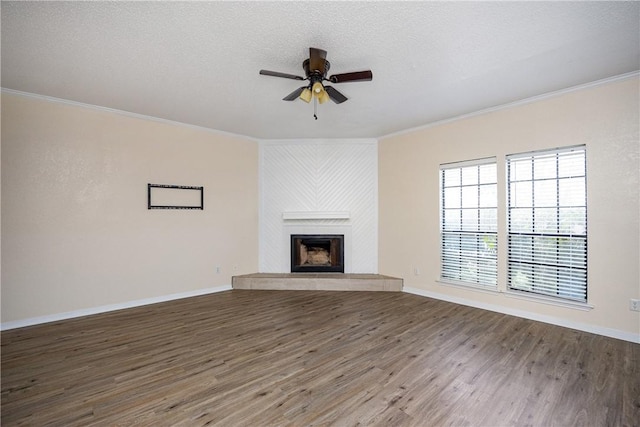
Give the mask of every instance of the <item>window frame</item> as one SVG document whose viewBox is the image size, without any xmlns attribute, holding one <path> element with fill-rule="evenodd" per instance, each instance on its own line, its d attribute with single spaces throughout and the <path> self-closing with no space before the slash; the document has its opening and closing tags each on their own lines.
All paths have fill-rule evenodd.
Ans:
<svg viewBox="0 0 640 427">
<path fill-rule="evenodd" d="M 506 211 L 507 219 L 506 288 L 509 293 L 535 299 L 554 301 L 565 305 L 588 306 L 588 234 L 587 155 L 586 144 L 566 147 L 506 155 Z M 583 204 L 562 205 L 561 199 L 561 183 L 583 180 Z M 549 207 L 536 205 L 536 183 L 542 184 L 544 180 L 555 184 L 555 204 Z M 544 231 L 536 230 L 536 208 L 542 211 L 555 209 L 556 231 L 542 228 Z M 564 175 L 560 172 L 560 159 L 580 154 L 580 173 Z M 518 209 L 531 210 L 530 231 L 518 231 L 515 225 L 513 211 Z M 531 189 L 531 202 L 529 207 L 520 205 L 513 199 L 519 195 L 513 193 L 516 185 L 530 183 Z M 552 158 L 555 168 L 553 176 L 541 177 L 536 178 L 535 161 Z M 530 179 L 513 179 L 517 171 L 512 175 L 512 164 L 524 161 L 531 161 Z M 578 219 L 572 228 L 583 232 L 561 232 L 562 226 L 563 209 L 567 212 L 583 212 L 574 216 Z M 550 244 L 555 241 L 555 254 L 536 248 L 536 244 Z M 516 273 L 527 277 L 527 284 L 513 284 Z M 524 242 L 516 245 L 516 241 L 526 242 L 527 238 L 531 240 L 530 250 Z M 530 277 L 522 272 L 530 269 Z M 551 293 L 555 287 L 555 294 Z M 530 259 L 525 258 L 530 255 Z"/>
<path fill-rule="evenodd" d="M 440 243 L 440 271 L 439 282 L 492 291 L 497 291 L 498 281 L 498 215 L 499 211 L 498 200 L 498 166 L 496 157 L 489 157 L 480 159 L 440 164 L 439 169 L 439 221 Z M 465 229 L 463 214 L 465 210 L 471 211 L 476 209 L 477 230 Z M 493 210 L 493 217 L 492 230 L 481 230 L 481 210 Z M 447 200 L 446 193 L 448 189 L 460 189 L 459 207 L 446 207 Z M 463 206 L 463 189 L 475 189 L 478 198 L 475 206 Z M 448 228 L 446 211 L 458 211 L 460 227 L 456 230 Z M 494 186 L 492 205 L 484 206 L 482 200 L 481 187 Z M 449 170 L 460 170 L 459 184 L 447 186 L 444 178 Z M 463 278 L 462 265 L 465 259 L 474 259 L 476 272 Z M 477 168 L 477 175 L 475 183 L 463 183 L 463 169 Z M 481 176 L 481 167 L 488 165 L 493 166 L 493 180 L 483 182 Z M 490 257 L 481 255 L 481 245 L 489 246 Z M 458 275 L 448 274 L 456 267 L 460 269 Z M 459 255 L 452 255 L 451 248 L 459 250 Z M 482 269 L 482 263 L 490 266 L 490 269 Z M 455 239 L 459 240 L 451 246 L 451 238 Z M 467 257 L 461 254 L 466 247 Z M 464 237 L 470 244 L 463 243 Z M 469 257 L 469 253 L 476 255 Z"/>
</svg>

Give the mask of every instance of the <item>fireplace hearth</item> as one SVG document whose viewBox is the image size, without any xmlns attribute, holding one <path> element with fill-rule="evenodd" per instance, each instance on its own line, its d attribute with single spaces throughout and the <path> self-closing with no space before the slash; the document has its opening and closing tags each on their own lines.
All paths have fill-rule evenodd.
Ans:
<svg viewBox="0 0 640 427">
<path fill-rule="evenodd" d="M 297 234 L 291 236 L 291 272 L 311 272 L 316 273 L 327 272 L 336 273 L 334 272 L 344 273 L 344 235 L 316 235 Z"/>
</svg>

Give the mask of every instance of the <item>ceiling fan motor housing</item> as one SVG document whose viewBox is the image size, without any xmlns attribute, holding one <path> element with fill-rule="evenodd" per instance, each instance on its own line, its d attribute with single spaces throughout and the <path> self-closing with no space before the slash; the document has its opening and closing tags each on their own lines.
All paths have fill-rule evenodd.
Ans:
<svg viewBox="0 0 640 427">
<path fill-rule="evenodd" d="M 324 70 L 311 70 L 309 67 L 310 59 L 306 59 L 303 63 L 303 67 L 305 74 L 312 82 L 316 81 L 320 81 L 324 80 L 330 68 L 330 62 L 324 59 L 322 59 L 324 67 L 323 66 Z"/>
</svg>

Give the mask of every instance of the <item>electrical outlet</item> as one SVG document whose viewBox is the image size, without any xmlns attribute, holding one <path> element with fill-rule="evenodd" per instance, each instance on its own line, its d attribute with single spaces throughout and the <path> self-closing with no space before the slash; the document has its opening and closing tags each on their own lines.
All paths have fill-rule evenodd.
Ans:
<svg viewBox="0 0 640 427">
<path fill-rule="evenodd" d="M 419 275 L 421 274 L 421 269 L 417 267 L 415 268 L 414 269 L 414 275 L 418 276 Z"/>
<path fill-rule="evenodd" d="M 631 299 L 630 302 L 630 310 L 632 311 L 636 311 L 640 312 L 640 299 Z"/>
<path fill-rule="evenodd" d="M 220 274 L 220 267 L 218 266 L 216 266 L 216 274 Z"/>
</svg>

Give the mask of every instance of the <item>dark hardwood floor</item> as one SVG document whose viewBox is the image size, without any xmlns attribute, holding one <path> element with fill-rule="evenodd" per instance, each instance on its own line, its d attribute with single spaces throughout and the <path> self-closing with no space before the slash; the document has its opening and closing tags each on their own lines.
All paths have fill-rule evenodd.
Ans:
<svg viewBox="0 0 640 427">
<path fill-rule="evenodd" d="M 402 293 L 235 290 L 221 293 L 2 332 L 1 391 L 1 425 L 62 426 L 91 425 L 267 426 L 271 425 L 492 426 L 532 425 L 637 426 L 640 422 L 640 345 L 514 317 Z"/>
</svg>

